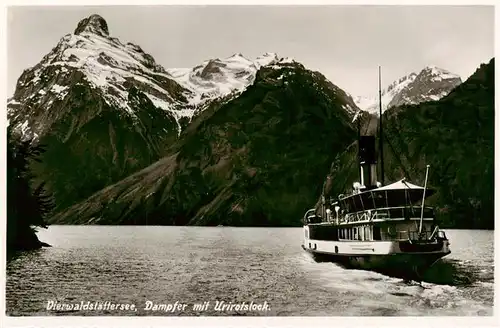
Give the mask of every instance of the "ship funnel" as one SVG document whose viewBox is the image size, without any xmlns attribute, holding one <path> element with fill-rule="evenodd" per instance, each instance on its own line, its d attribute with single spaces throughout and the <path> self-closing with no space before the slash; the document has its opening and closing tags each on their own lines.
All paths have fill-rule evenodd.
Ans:
<svg viewBox="0 0 500 328">
<path fill-rule="evenodd" d="M 376 169 L 377 159 L 375 148 L 375 141 L 376 141 L 374 136 L 360 136 L 358 143 L 359 146 L 358 155 L 360 170 L 361 185 L 369 189 L 377 187 L 377 178 Z"/>
</svg>

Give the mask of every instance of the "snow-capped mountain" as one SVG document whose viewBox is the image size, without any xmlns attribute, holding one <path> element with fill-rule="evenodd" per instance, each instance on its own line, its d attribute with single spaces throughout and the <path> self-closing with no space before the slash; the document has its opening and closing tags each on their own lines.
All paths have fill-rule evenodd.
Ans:
<svg viewBox="0 0 500 328">
<path fill-rule="evenodd" d="M 40 158 L 40 163 L 36 168 L 36 175 L 47 183 L 47 187 L 54 195 L 59 207 L 64 207 L 158 160 L 166 146 L 177 139 L 179 130 L 178 120 L 187 101 L 184 95 L 191 92 L 170 78 L 169 74 L 138 46 L 110 37 L 106 21 L 98 15 L 93 15 L 79 22 L 74 32 L 63 37 L 53 49 L 35 66 L 24 71 L 18 81 L 14 95 L 7 103 L 9 123 L 15 135 L 21 134 L 23 139 L 34 139 L 47 148 Z"/>
<path fill-rule="evenodd" d="M 460 76 L 443 69 L 433 66 L 427 66 L 419 73 L 412 73 L 401 78 L 393 82 L 382 91 L 382 110 L 384 111 L 390 108 L 406 104 L 417 104 L 422 102 L 438 100 L 445 96 L 453 89 L 457 86 L 462 83 Z M 373 114 L 379 114 L 379 98 L 377 94 L 374 96 L 363 96 L 353 97 L 358 107 Z"/>
<path fill-rule="evenodd" d="M 47 131 L 51 125 L 71 109 L 68 105 L 68 101 L 78 98 L 78 89 L 85 89 L 103 105 L 132 117 L 136 122 L 138 113 L 134 110 L 137 100 L 131 96 L 130 89 L 137 89 L 155 106 L 176 119 L 183 115 L 181 110 L 187 101 L 183 95 L 191 93 L 173 80 L 163 67 L 157 64 L 151 55 L 144 52 L 139 46 L 129 43 L 125 44 L 116 38 L 110 37 L 106 21 L 98 15 L 93 15 L 80 21 L 74 33 L 64 36 L 54 48 L 35 67 L 25 70 L 18 81 L 14 95 L 8 102 L 9 120 L 18 125 L 25 127 L 23 131 L 32 130 L 33 134 L 40 135 Z"/>
<path fill-rule="evenodd" d="M 8 120 L 14 136 L 20 135 L 24 140 L 33 140 L 47 147 L 41 156 L 36 175 L 47 182 L 47 186 L 54 195 L 60 209 L 97 191 L 159 160 L 167 149 L 179 138 L 181 129 L 195 114 L 208 106 L 212 101 L 225 102 L 236 97 L 255 81 L 260 67 L 268 65 L 271 70 L 281 69 L 294 63 L 291 59 L 279 59 L 277 55 L 269 53 L 254 60 L 245 59 L 240 53 L 225 59 L 206 60 L 203 64 L 192 69 L 172 69 L 167 71 L 137 45 L 123 42 L 111 36 L 106 22 L 100 15 L 92 15 L 79 22 L 73 33 L 65 35 L 57 44 L 37 65 L 24 71 L 18 80 L 13 97 L 8 100 Z"/>
<path fill-rule="evenodd" d="M 184 117 L 190 118 L 197 112 L 216 99 L 230 95 L 236 96 L 252 84 L 259 67 L 272 64 L 285 64 L 293 61 L 287 58 L 279 58 L 275 53 L 267 53 L 253 61 L 238 53 L 228 58 L 207 60 L 195 68 L 173 69 L 165 70 L 161 65 L 157 64 L 152 56 L 144 52 L 140 46 L 130 43 L 123 43 L 119 40 L 110 36 L 106 21 L 100 15 L 93 15 L 80 21 L 74 32 L 63 37 L 56 46 L 34 67 L 24 71 L 17 83 L 15 94 L 8 102 L 8 117 L 11 124 L 27 138 L 35 137 L 49 131 L 51 125 L 71 109 L 67 102 L 76 99 L 75 89 L 82 87 L 89 89 L 91 94 L 108 107 L 132 118 L 135 122 L 139 121 L 137 112 L 138 100 L 131 96 L 132 87 L 146 97 L 141 101 L 149 103 L 176 121 L 180 131 L 179 120 Z"/>
<path fill-rule="evenodd" d="M 186 89 L 191 92 L 185 96 L 188 100 L 188 104 L 187 108 L 201 109 L 206 104 L 216 99 L 232 94 L 236 95 L 242 92 L 250 85 L 254 82 L 257 71 L 263 66 L 285 64 L 294 62 L 289 58 L 280 58 L 276 53 L 267 53 L 253 60 L 249 59 L 238 53 L 224 59 L 210 59 L 193 68 L 174 68 L 166 69 L 171 78 Z"/>
</svg>

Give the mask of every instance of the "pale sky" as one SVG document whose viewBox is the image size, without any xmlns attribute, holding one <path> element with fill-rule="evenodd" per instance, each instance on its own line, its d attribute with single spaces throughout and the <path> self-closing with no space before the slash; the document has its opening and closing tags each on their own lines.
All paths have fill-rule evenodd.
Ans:
<svg viewBox="0 0 500 328">
<path fill-rule="evenodd" d="M 347 6 L 331 5 L 327 6 L 144 6 L 85 7 L 81 6 L 63 7 L 52 6 L 34 7 L 8 7 L 7 31 L 8 97 L 13 94 L 17 80 L 24 69 L 34 66 L 51 50 L 64 35 L 72 33 L 81 19 L 95 13 L 104 17 L 107 22 L 111 36 L 119 38 L 123 43 L 130 42 L 137 44 L 165 68 L 194 67 L 207 59 L 228 57 L 239 52 L 251 60 L 266 52 L 274 52 L 283 57 L 291 57 L 311 69 L 320 71 L 332 82 L 354 96 L 363 95 L 376 95 L 378 86 L 378 65 L 382 66 L 382 82 L 384 86 L 398 78 L 412 72 L 418 72 L 427 65 L 435 65 L 460 75 L 464 79 L 471 75 L 480 64 L 489 61 L 494 55 L 494 6 Z"/>
</svg>

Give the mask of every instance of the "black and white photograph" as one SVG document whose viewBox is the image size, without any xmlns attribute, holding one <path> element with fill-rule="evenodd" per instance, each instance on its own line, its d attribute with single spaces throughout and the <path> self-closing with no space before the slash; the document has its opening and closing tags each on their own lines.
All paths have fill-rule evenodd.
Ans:
<svg viewBox="0 0 500 328">
<path fill-rule="evenodd" d="M 66 318 L 68 324 L 77 317 L 136 317 L 169 320 L 173 317 L 278 317 L 346 317 L 370 324 L 370 317 L 463 317 L 494 320 L 495 132 L 495 5 L 350 5 L 346 4 L 216 5 L 136 5 L 35 5 L 6 7 L 5 138 L 4 259 L 4 320 L 39 317 Z"/>
</svg>

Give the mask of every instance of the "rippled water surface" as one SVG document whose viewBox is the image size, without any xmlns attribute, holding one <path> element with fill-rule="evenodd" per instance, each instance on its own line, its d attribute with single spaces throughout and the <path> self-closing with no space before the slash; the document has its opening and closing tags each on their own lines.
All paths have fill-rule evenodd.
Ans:
<svg viewBox="0 0 500 328">
<path fill-rule="evenodd" d="M 494 231 L 445 230 L 451 242 L 452 253 L 432 268 L 422 286 L 368 271 L 344 269 L 333 263 L 317 263 L 301 249 L 302 228 L 171 227 L 95 226 L 52 226 L 47 230 L 40 230 L 38 238 L 54 246 L 19 255 L 7 263 L 6 307 L 8 315 L 244 315 L 299 316 L 420 315 L 493 315 L 493 276 L 494 264 L 493 247 Z M 83 302 L 107 302 L 135 304 L 137 310 L 84 310 L 78 311 L 46 310 L 49 301 L 71 304 Z M 216 301 L 223 301 L 227 304 L 253 303 L 269 305 L 267 311 L 234 309 L 216 310 Z M 173 304 L 177 301 L 187 305 L 172 312 L 144 310 L 147 300 L 157 304 Z M 193 310 L 193 304 L 209 301 L 207 309 Z"/>
</svg>

